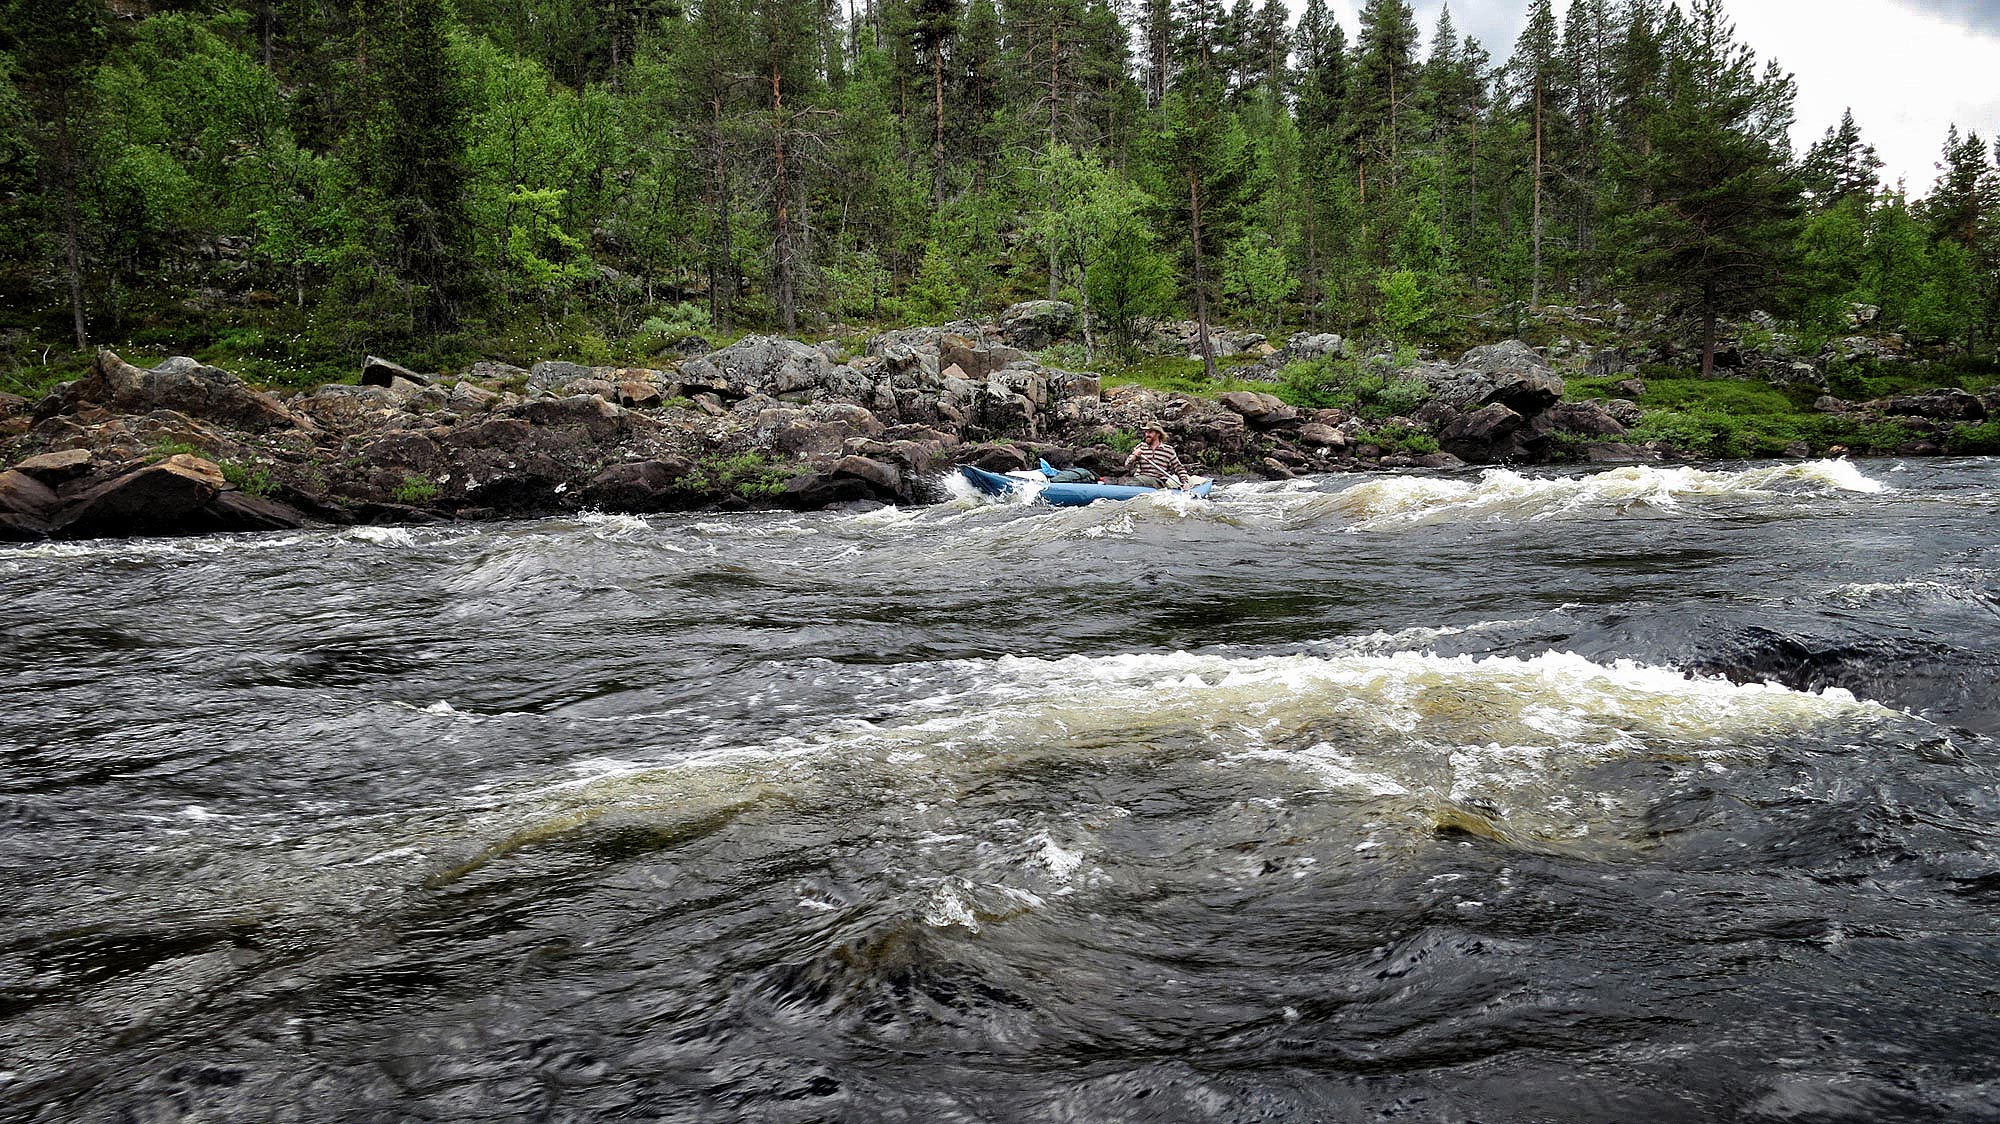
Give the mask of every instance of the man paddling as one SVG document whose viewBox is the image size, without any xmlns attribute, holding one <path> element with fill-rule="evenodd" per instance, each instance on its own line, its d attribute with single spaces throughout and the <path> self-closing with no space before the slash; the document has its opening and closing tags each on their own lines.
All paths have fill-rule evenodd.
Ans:
<svg viewBox="0 0 2000 1124">
<path fill-rule="evenodd" d="M 1185 490 L 1190 486 L 1192 473 L 1182 462 L 1173 447 L 1164 443 L 1165 432 L 1158 422 L 1147 422 L 1142 431 L 1142 444 L 1132 450 L 1124 462 L 1125 468 L 1132 474 L 1129 481 L 1132 485 L 1156 488 L 1175 486 Z"/>
</svg>

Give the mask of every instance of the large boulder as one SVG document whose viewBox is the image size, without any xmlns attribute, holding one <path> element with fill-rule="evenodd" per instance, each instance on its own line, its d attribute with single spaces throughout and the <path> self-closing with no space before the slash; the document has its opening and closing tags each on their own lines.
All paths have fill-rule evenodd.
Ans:
<svg viewBox="0 0 2000 1124">
<path fill-rule="evenodd" d="M 1862 408 L 1872 412 L 1896 416 L 1919 417 L 1937 421 L 1981 421 L 1987 416 L 1986 406 L 1979 396 L 1954 388 L 1941 388 L 1916 394 L 1898 395 L 1863 403 Z"/>
<path fill-rule="evenodd" d="M 859 476 L 829 472 L 825 473 L 814 472 L 801 475 L 790 480 L 775 498 L 783 506 L 796 510 L 815 510 L 840 504 L 876 500 L 876 494 L 872 485 Z"/>
<path fill-rule="evenodd" d="M 52 528 L 59 537 L 71 538 L 182 533 L 189 517 L 209 503 L 228 485 L 217 465 L 189 454 L 177 454 L 155 464 L 145 465 L 96 484 L 66 505 Z"/>
<path fill-rule="evenodd" d="M 433 381 L 430 377 L 381 357 L 370 355 L 365 357 L 359 381 L 359 385 L 389 387 L 399 380 L 421 387 L 430 385 Z"/>
<path fill-rule="evenodd" d="M 85 406 L 96 405 L 124 414 L 141 414 L 162 408 L 252 432 L 312 427 L 310 422 L 289 410 L 272 396 L 252 389 L 232 374 L 187 357 L 172 357 L 150 370 L 130 365 L 109 350 L 99 350 L 89 373 L 43 401 L 36 411 L 39 418 L 72 413 Z"/>
<path fill-rule="evenodd" d="M 605 511 L 643 513 L 683 510 L 692 505 L 699 497 L 684 487 L 683 482 L 691 467 L 688 462 L 680 458 L 646 460 L 614 465 L 597 474 L 584 489 L 583 500 L 587 504 Z"/>
<path fill-rule="evenodd" d="M 1223 406 L 1241 416 L 1244 422 L 1256 429 L 1269 429 L 1298 419 L 1298 411 L 1273 395 L 1244 391 L 1230 391 L 1217 395 L 1217 401 Z"/>
<path fill-rule="evenodd" d="M 751 390 L 776 397 L 824 388 L 835 381 L 835 366 L 820 350 L 798 341 L 772 336 L 752 336 L 682 366 L 680 377 L 685 384 L 740 394 Z"/>
<path fill-rule="evenodd" d="M 1455 367 L 1429 368 L 1423 373 L 1432 390 L 1434 401 L 1462 410 L 1473 411 L 1498 403 L 1523 416 L 1546 410 L 1561 399 L 1565 383 L 1535 350 L 1515 339 L 1467 350 Z"/>
<path fill-rule="evenodd" d="M 596 369 L 590 366 L 567 361 L 547 360 L 533 364 L 528 373 L 528 387 L 532 390 L 553 393 L 566 391 L 573 383 L 599 379 L 600 375 Z"/>
<path fill-rule="evenodd" d="M 1626 427 L 1607 407 L 1591 402 L 1575 402 L 1557 404 L 1548 412 L 1556 430 L 1568 433 L 1599 437 L 1619 436 L 1625 433 Z"/>
<path fill-rule="evenodd" d="M 1343 358 L 1347 353 L 1346 341 L 1338 334 L 1299 332 L 1288 338 L 1282 357 L 1289 361 L 1317 359 L 1322 357 Z"/>
<path fill-rule="evenodd" d="M 51 520 L 58 506 L 57 494 L 49 485 L 20 470 L 0 471 L 0 541 L 31 541 L 48 537 Z"/>
<path fill-rule="evenodd" d="M 831 475 L 838 477 L 849 477 L 863 481 L 870 488 L 874 498 L 886 502 L 894 502 L 910 498 L 901 472 L 895 464 L 859 455 L 849 455 L 840 459 L 831 469 Z"/>
<path fill-rule="evenodd" d="M 13 470 L 31 477 L 51 487 L 55 487 L 89 474 L 95 466 L 96 458 L 90 450 L 79 447 L 32 456 L 16 464 Z"/>
<path fill-rule="evenodd" d="M 1471 463 L 1493 463 L 1521 455 L 1520 439 L 1526 424 L 1525 417 L 1504 404 L 1493 403 L 1473 411 L 1448 418 L 1438 427 L 1437 437 L 1442 449 Z"/>
<path fill-rule="evenodd" d="M 843 403 L 821 403 L 800 407 L 771 405 L 757 411 L 750 421 L 749 434 L 755 443 L 767 449 L 772 456 L 783 459 L 840 454 L 852 438 L 880 438 L 886 429 L 875 415 L 862 407 Z"/>
<path fill-rule="evenodd" d="M 1013 346 L 1028 350 L 1039 350 L 1068 335 L 1078 324 L 1078 314 L 1075 306 L 1067 302 L 1052 300 L 1035 300 L 1015 304 L 1002 313 L 998 324 L 1002 333 Z"/>
</svg>

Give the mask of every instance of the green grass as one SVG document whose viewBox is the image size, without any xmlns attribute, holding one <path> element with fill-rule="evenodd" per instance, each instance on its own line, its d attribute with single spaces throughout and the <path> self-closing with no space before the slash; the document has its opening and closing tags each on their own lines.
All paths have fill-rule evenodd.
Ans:
<svg viewBox="0 0 2000 1124">
<path fill-rule="evenodd" d="M 1700 455 L 1724 459 L 1745 459 L 1778 455 L 1799 441 L 1818 451 L 1838 444 L 1856 453 L 1887 452 L 1917 439 L 1921 433 L 1903 422 L 1875 420 L 1855 415 L 1823 414 L 1809 408 L 1819 392 L 1807 386 L 1780 388 L 1755 380 L 1725 378 L 1703 379 L 1697 374 L 1676 368 L 1653 366 L 1642 371 L 1647 390 L 1635 400 L 1644 412 L 1640 422 L 1617 440 L 1634 443 L 1657 441 Z M 1610 388 L 1620 377 L 1566 379 L 1566 400 L 1601 400 L 1617 396 Z"/>
<path fill-rule="evenodd" d="M 1228 376 L 1227 371 L 1257 362 L 1259 357 L 1247 355 L 1216 358 L 1218 378 L 1212 382 L 1206 378 L 1201 360 L 1170 356 L 1143 356 L 1129 362 L 1118 361 L 1106 353 L 1100 353 L 1100 367 L 1105 387 L 1137 385 L 1165 393 L 1180 393 L 1208 397 L 1231 391 L 1272 393 L 1277 389 L 1268 381 L 1239 379 Z"/>
<path fill-rule="evenodd" d="M 210 454 L 205 450 L 188 442 L 171 440 L 162 440 L 154 444 L 150 449 L 148 454 L 151 459 L 162 460 L 178 455 L 192 455 L 206 459 Z"/>
<path fill-rule="evenodd" d="M 87 371 L 89 359 L 85 358 L 78 359 L 66 353 L 59 358 L 52 353 L 50 362 L 19 362 L 0 368 L 0 392 L 15 394 L 33 403 L 52 391 L 60 384 L 80 377 Z"/>
</svg>

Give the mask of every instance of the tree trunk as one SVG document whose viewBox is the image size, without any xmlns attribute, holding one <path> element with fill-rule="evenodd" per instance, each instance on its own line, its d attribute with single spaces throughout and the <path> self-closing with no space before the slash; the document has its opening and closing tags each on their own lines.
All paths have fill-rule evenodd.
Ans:
<svg viewBox="0 0 2000 1124">
<path fill-rule="evenodd" d="M 1201 179 L 1199 169 L 1190 171 L 1191 230 L 1193 250 L 1194 282 L 1199 344 L 1206 378 L 1212 382 L 1216 379 L 1216 369 L 1210 335 L 1202 248 Z"/>
<path fill-rule="evenodd" d="M 793 252 L 790 209 L 791 193 L 783 105 L 782 75 L 779 58 L 774 51 L 771 62 L 773 160 L 774 164 L 773 197 L 775 213 L 773 235 L 773 304 L 780 326 L 788 333 L 796 332 L 797 318 L 793 279 Z"/>
<path fill-rule="evenodd" d="M 942 40 L 933 45 L 935 123 L 933 153 L 934 157 L 934 202 L 941 207 L 944 201 L 945 189 L 945 106 L 942 61 Z"/>
<path fill-rule="evenodd" d="M 1050 28 L 1051 36 L 1049 45 L 1050 57 L 1049 88 L 1049 147 L 1052 152 L 1058 137 L 1058 117 L 1060 68 L 1060 43 L 1055 25 L 1053 21 Z"/>
<path fill-rule="evenodd" d="M 1705 379 L 1713 376 L 1718 317 L 1714 303 L 1713 285 L 1704 283 L 1703 292 L 1703 313 L 1704 321 L 1701 374 Z"/>
<path fill-rule="evenodd" d="M 64 231 L 65 277 L 70 299 L 75 343 L 79 350 L 87 349 L 89 343 L 84 309 L 82 275 L 81 221 L 76 182 L 78 173 L 68 94 L 66 88 L 58 96 L 56 104 L 57 130 L 57 173 L 61 186 Z"/>
<path fill-rule="evenodd" d="M 711 164 L 709 189 L 711 193 L 709 202 L 716 224 L 708 255 L 709 307 L 711 325 L 719 330 L 727 330 L 732 326 L 735 286 L 731 203 L 722 140 L 723 102 L 719 92 L 711 95 L 711 125 L 709 139 Z"/>
<path fill-rule="evenodd" d="M 1542 255 L 1542 172 L 1543 150 L 1542 117 L 1542 83 L 1538 77 L 1535 87 L 1535 121 L 1532 239 L 1533 247 L 1533 261 L 1530 308 L 1540 307 L 1541 301 Z"/>
</svg>

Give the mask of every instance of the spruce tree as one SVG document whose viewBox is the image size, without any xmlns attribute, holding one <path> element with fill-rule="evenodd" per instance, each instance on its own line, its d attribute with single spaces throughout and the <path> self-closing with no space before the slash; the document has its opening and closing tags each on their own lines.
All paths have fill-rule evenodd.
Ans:
<svg viewBox="0 0 2000 1124">
<path fill-rule="evenodd" d="M 1212 381 L 1216 376 L 1210 317 L 1213 306 L 1216 265 L 1220 249 L 1238 232 L 1255 165 L 1249 142 L 1235 118 L 1226 111 L 1219 77 L 1192 68 L 1183 70 L 1162 110 L 1162 128 L 1155 141 L 1156 164 L 1166 175 L 1160 196 L 1176 229 L 1184 235 L 1192 297 L 1205 375 Z"/>
<path fill-rule="evenodd" d="M 1873 146 L 1863 142 L 1850 108 L 1844 110 L 1839 124 L 1828 129 L 1825 135 L 1808 150 L 1801 169 L 1802 183 L 1817 209 L 1827 210 L 1850 198 L 1873 196 L 1878 183 L 1876 170 L 1884 165 Z"/>
<path fill-rule="evenodd" d="M 354 10 L 349 103 L 355 110 L 341 154 L 359 188 L 355 202 L 381 273 L 351 271 L 343 281 L 378 302 L 366 314 L 408 316 L 407 329 L 432 333 L 458 326 L 476 292 L 470 270 L 473 233 L 469 217 L 467 167 L 469 96 L 447 48 L 449 17 L 442 0 L 361 0 Z"/>
<path fill-rule="evenodd" d="M 0 32 L 0 44 L 14 57 L 22 100 L 40 124 L 30 132 L 32 145 L 37 150 L 43 199 L 52 199 L 53 218 L 60 232 L 56 245 L 70 309 L 75 345 L 81 350 L 90 341 L 85 311 L 86 246 L 84 184 L 92 107 L 91 72 L 105 51 L 109 13 L 99 0 L 10 0 L 5 9 L 5 27 Z"/>
</svg>

